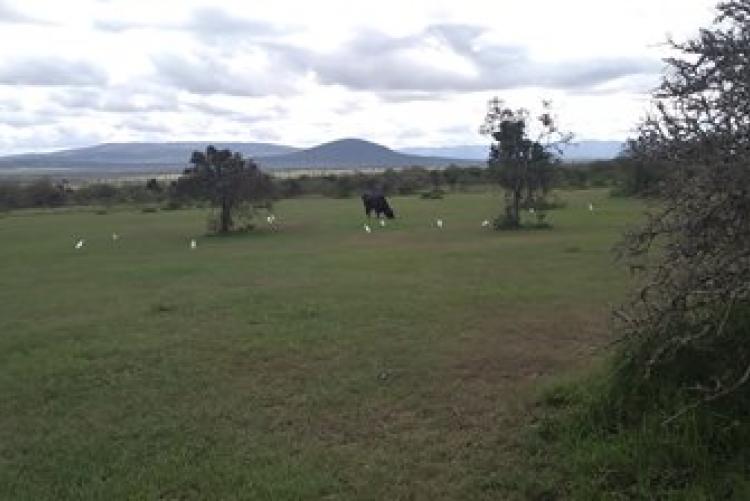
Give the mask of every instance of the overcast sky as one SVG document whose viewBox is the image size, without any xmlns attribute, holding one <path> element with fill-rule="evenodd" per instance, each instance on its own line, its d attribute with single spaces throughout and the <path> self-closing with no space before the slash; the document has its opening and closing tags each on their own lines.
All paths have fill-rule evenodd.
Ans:
<svg viewBox="0 0 750 501">
<path fill-rule="evenodd" d="M 714 0 L 480 0 L 316 1 L 66 0 L 0 0 L 0 154 L 50 150 L 107 142 L 203 140 L 260 141 L 305 146 L 343 137 L 362 137 L 393 147 L 481 144 L 487 141 L 477 133 L 489 98 L 496 95 L 514 107 L 536 107 L 542 98 L 552 99 L 562 124 L 580 139 L 625 139 L 647 108 L 649 91 L 658 81 L 667 35 L 684 39 L 712 21 Z"/>
</svg>

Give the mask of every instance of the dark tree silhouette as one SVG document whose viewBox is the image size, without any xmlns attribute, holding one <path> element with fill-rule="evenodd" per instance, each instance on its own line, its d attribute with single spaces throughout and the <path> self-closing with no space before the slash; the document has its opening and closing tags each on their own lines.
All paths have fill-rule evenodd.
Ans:
<svg viewBox="0 0 750 501">
<path fill-rule="evenodd" d="M 271 181 L 259 168 L 253 160 L 245 159 L 238 153 L 233 153 L 229 150 L 218 150 L 212 146 L 208 146 L 205 152 L 194 151 L 190 160 L 192 167 L 186 169 L 175 185 L 178 196 L 206 200 L 219 210 L 217 229 L 218 233 L 227 233 L 234 228 L 234 212 L 247 204 L 255 204 L 268 201 L 271 197 Z"/>
<path fill-rule="evenodd" d="M 534 140 L 530 136 L 531 117 L 529 111 L 523 108 L 516 110 L 506 107 L 503 101 L 494 98 L 488 102 L 488 110 L 483 124 L 480 128 L 480 133 L 491 136 L 494 141 L 491 146 L 488 164 L 491 177 L 505 189 L 505 215 L 500 227 L 513 229 L 520 228 L 520 210 L 522 205 L 534 206 L 548 191 L 552 182 L 553 167 L 559 152 L 560 145 L 570 141 L 571 135 L 560 132 L 549 110 L 551 104 L 547 101 L 543 102 L 544 112 L 537 118 L 540 132 Z"/>
<path fill-rule="evenodd" d="M 750 379 L 750 257 L 750 0 L 720 2 L 715 23 L 687 43 L 669 42 L 682 55 L 667 60 L 669 68 L 655 96 L 657 111 L 643 122 L 637 139 L 630 144 L 635 158 L 668 167 L 659 191 L 660 205 L 650 213 L 646 224 L 628 234 L 622 248 L 634 269 L 643 272 L 644 283 L 627 306 L 618 313 L 628 348 L 628 365 L 642 379 L 674 380 L 697 396 L 696 402 L 711 401 L 736 391 Z"/>
</svg>

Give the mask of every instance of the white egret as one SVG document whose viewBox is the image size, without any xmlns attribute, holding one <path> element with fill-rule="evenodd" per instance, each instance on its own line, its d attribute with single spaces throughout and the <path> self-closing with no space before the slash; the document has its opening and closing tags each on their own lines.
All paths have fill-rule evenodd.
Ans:
<svg viewBox="0 0 750 501">
<path fill-rule="evenodd" d="M 197 243 L 195 239 L 192 239 L 190 243 L 190 248 L 192 249 L 196 249 L 197 247 Z"/>
<path fill-rule="evenodd" d="M 116 233 L 112 233 L 112 239 L 113 241 L 117 241 L 119 239 L 119 235 Z"/>
<path fill-rule="evenodd" d="M 439 228 L 443 228 L 443 220 L 441 219 L 437 219 L 436 222 L 437 227 Z"/>
<path fill-rule="evenodd" d="M 75 249 L 81 249 L 84 245 L 85 241 L 84 239 L 79 239 L 75 246 Z"/>
<path fill-rule="evenodd" d="M 482 227 L 488 227 L 490 225 L 490 221 L 488 220 L 484 220 L 481 224 Z"/>
<path fill-rule="evenodd" d="M 367 233 L 371 233 L 372 230 L 371 229 L 369 225 L 365 224 L 364 225 L 364 229 Z"/>
<path fill-rule="evenodd" d="M 380 218 L 379 223 L 381 227 L 385 227 L 386 225 L 386 223 L 384 219 L 381 219 Z"/>
<path fill-rule="evenodd" d="M 592 203 L 589 203 L 588 207 L 589 211 L 593 212 L 594 211 L 594 207 Z"/>
</svg>

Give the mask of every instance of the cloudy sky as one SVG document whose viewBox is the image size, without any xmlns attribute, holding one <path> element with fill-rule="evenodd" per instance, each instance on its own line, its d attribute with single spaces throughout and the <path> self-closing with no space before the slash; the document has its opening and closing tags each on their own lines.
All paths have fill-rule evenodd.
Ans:
<svg viewBox="0 0 750 501">
<path fill-rule="evenodd" d="M 394 147 L 481 144 L 487 141 L 477 134 L 489 98 L 497 95 L 513 106 L 536 107 L 542 98 L 552 99 L 561 122 L 580 139 L 624 139 L 647 108 L 649 91 L 658 81 L 666 36 L 687 37 L 712 20 L 714 0 L 523 0 L 410 0 L 361 2 L 350 0 L 291 1 L 93 0 L 0 0 L 0 154 L 51 150 L 106 142 L 204 140 L 260 141 L 305 146 L 343 137 L 362 137 Z"/>
</svg>

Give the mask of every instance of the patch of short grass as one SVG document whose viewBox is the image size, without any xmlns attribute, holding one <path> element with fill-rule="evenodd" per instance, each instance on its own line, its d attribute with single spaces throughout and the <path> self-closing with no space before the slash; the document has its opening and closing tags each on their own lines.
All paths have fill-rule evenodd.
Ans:
<svg viewBox="0 0 750 501">
<path fill-rule="evenodd" d="M 542 232 L 493 232 L 480 224 L 499 212 L 499 197 L 489 194 L 454 194 L 439 201 L 397 196 L 391 202 L 399 218 L 366 235 L 360 200 L 298 199 L 277 204 L 278 231 L 259 224 L 255 231 L 223 238 L 205 237 L 206 210 L 180 210 L 149 213 L 119 207 L 97 215 L 89 209 L 10 213 L 0 223 L 0 497 L 11 499 L 96 499 L 145 498 L 188 499 L 489 499 L 522 497 L 525 490 L 508 482 L 523 455 L 513 443 L 526 418 L 524 402 L 531 387 L 575 368 L 587 366 L 607 340 L 606 322 L 609 303 L 621 297 L 626 278 L 609 253 L 622 228 L 638 216 L 639 201 L 608 199 L 604 190 L 563 193 L 566 207 L 547 216 L 554 229 Z M 82 237 L 87 243 L 79 252 L 72 247 Z M 599 209 L 592 215 L 586 208 L 591 199 Z M 434 227 L 438 216 L 446 222 L 442 231 Z"/>
</svg>

